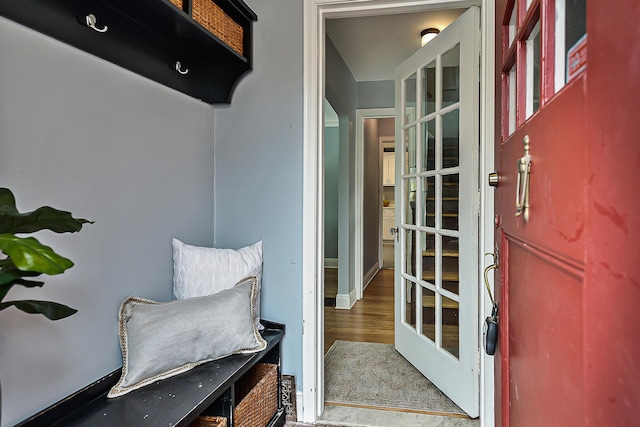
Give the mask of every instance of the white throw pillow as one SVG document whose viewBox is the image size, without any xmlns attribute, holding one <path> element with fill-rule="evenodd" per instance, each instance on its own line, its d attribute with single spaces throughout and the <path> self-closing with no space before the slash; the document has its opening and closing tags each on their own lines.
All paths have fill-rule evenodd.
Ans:
<svg viewBox="0 0 640 427">
<path fill-rule="evenodd" d="M 175 298 L 180 300 L 195 297 L 211 295 L 232 287 L 240 280 L 248 276 L 256 276 L 258 281 L 258 294 L 256 299 L 255 326 L 262 331 L 263 327 L 260 323 L 260 297 L 263 261 L 262 256 L 262 241 L 237 250 L 200 247 L 188 245 L 174 238 L 172 242 L 173 250 L 174 272 L 173 282 Z"/>
</svg>

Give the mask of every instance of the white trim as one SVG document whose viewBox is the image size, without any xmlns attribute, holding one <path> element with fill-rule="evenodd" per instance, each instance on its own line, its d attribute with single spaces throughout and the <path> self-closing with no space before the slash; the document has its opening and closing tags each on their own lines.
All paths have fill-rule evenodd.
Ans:
<svg viewBox="0 0 640 427">
<path fill-rule="evenodd" d="M 296 394 L 296 418 L 297 422 L 302 420 L 301 416 L 303 411 L 302 411 L 304 399 L 302 391 L 297 391 Z"/>
<path fill-rule="evenodd" d="M 479 341 L 482 346 L 482 322 L 491 312 L 491 304 L 483 289 L 484 283 L 483 270 L 489 261 L 483 254 L 494 252 L 494 189 L 488 186 L 488 174 L 494 170 L 494 151 L 495 131 L 494 114 L 496 105 L 495 90 L 495 2 L 489 1 L 484 1 L 481 10 L 481 51 L 480 66 L 481 70 L 480 111 L 480 208 L 478 278 L 480 293 L 479 321 L 481 326 L 479 330 Z M 495 426 L 494 401 L 494 364 L 495 358 L 482 351 L 480 361 L 480 413 L 481 427 Z"/>
<path fill-rule="evenodd" d="M 319 176 L 323 150 L 322 143 L 322 103 L 324 99 L 324 20 L 328 15 L 332 18 L 424 10 L 429 7 L 440 8 L 445 4 L 452 9 L 480 3 L 476 1 L 430 0 L 309 0 L 303 4 L 304 36 L 303 87 L 303 241 L 302 266 L 303 302 L 302 397 L 302 421 L 314 423 L 323 410 L 324 388 L 323 338 L 322 263 L 323 229 L 322 181 Z M 495 28 L 494 6 L 490 0 L 481 0 L 483 15 L 482 24 L 483 32 L 483 56 L 481 70 L 484 80 L 481 89 L 483 111 L 481 139 L 485 145 L 483 153 L 493 151 L 493 114 L 487 111 L 493 112 L 493 83 L 494 63 L 486 59 L 495 49 L 493 43 Z M 481 390 L 481 402 L 485 403 L 481 410 L 481 426 L 490 426 L 486 422 L 487 415 L 493 412 L 493 405 L 488 406 L 493 397 L 493 386 L 490 391 L 484 381 Z M 488 222 L 486 211 L 483 224 L 493 223 L 492 213 Z M 492 141 L 487 147 L 486 141 Z M 486 173 L 481 180 L 486 179 Z"/>
<path fill-rule="evenodd" d="M 363 224 L 362 220 L 363 216 L 364 180 L 364 175 L 362 171 L 364 170 L 364 119 L 395 117 L 395 108 L 377 108 L 375 109 L 356 109 L 356 148 L 355 171 L 355 216 L 354 220 L 355 232 L 355 244 L 354 251 L 356 263 L 354 267 L 356 296 L 357 300 L 362 299 L 365 286 L 364 284 L 363 259 Z M 382 245 L 380 244 L 378 249 L 379 255 L 379 265 L 382 261 Z M 382 206 L 381 200 L 379 205 Z"/>
<path fill-rule="evenodd" d="M 356 302 L 357 302 L 356 293 L 355 289 L 353 289 L 347 294 L 340 294 L 340 293 L 336 295 L 336 304 L 335 308 L 338 309 L 347 309 L 347 310 L 351 309 Z"/>
<path fill-rule="evenodd" d="M 335 128 L 339 127 L 339 119 L 337 118 L 327 118 L 324 123 L 324 126 L 330 128 Z"/>
<path fill-rule="evenodd" d="M 318 165 L 322 158 L 323 147 L 322 130 L 322 104 L 324 100 L 324 75 L 318 66 L 324 61 L 318 59 L 324 57 L 324 18 L 318 14 L 317 6 L 309 2 L 303 2 L 304 17 L 303 104 L 303 221 L 302 270 L 303 292 L 303 336 L 302 393 L 303 397 L 302 420 L 315 421 L 317 414 L 323 410 L 324 391 L 322 385 L 324 378 L 323 372 L 324 366 L 321 355 L 324 346 L 323 327 L 323 295 L 322 258 L 323 233 L 322 204 L 322 169 Z"/>
<path fill-rule="evenodd" d="M 324 261 L 324 267 L 327 268 L 338 268 L 338 259 L 336 258 L 325 258 Z"/>
</svg>

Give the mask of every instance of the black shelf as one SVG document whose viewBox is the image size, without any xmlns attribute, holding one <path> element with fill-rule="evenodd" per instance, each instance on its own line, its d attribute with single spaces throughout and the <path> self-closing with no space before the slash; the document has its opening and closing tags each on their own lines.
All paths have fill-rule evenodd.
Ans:
<svg viewBox="0 0 640 427">
<path fill-rule="evenodd" d="M 284 334 L 284 325 L 278 323 L 261 320 L 266 329 L 261 334 L 267 342 L 267 348 L 261 352 L 244 355 L 235 355 L 201 365 L 179 375 L 162 380 L 119 397 L 110 399 L 106 397 L 109 390 L 119 380 L 121 368 L 113 372 L 18 424 L 16 427 L 94 426 L 113 427 L 137 427 L 142 425 L 155 426 L 186 426 L 200 414 L 211 412 L 211 408 L 221 408 L 216 414 L 229 416 L 233 408 L 233 399 L 228 398 L 234 384 L 258 362 L 278 364 L 278 377 L 280 377 L 281 340 Z M 278 409 L 268 426 L 284 426 L 286 416 L 279 391 Z"/>
<path fill-rule="evenodd" d="M 252 22 L 258 18 L 241 0 L 215 0 L 218 6 L 243 28 L 243 56 L 236 52 L 168 0 L 0 0 L 0 14 L 19 23 L 155 81 L 208 103 L 229 103 L 236 84 L 244 74 L 251 70 L 252 46 Z M 98 29 L 107 26 L 107 31 L 103 33 L 98 32 L 86 25 L 86 17 L 90 13 L 96 17 Z M 184 76 L 175 70 L 177 60 L 182 64 L 182 69 L 189 69 Z M 185 0 L 185 10 L 191 10 L 190 2 Z"/>
</svg>

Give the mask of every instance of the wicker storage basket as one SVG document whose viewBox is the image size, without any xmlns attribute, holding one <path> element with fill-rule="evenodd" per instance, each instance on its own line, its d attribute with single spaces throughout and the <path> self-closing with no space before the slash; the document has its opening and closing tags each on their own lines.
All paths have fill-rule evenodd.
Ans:
<svg viewBox="0 0 640 427">
<path fill-rule="evenodd" d="M 183 10 L 183 0 L 170 0 L 175 6 L 182 10 Z"/>
<path fill-rule="evenodd" d="M 190 423 L 188 427 L 227 427 L 227 418 L 218 416 L 199 416 L 197 419 Z"/>
<path fill-rule="evenodd" d="M 277 365 L 273 364 L 256 364 L 241 380 L 236 383 L 236 402 L 240 402 L 234 409 L 234 427 L 261 427 L 266 425 L 271 419 L 278 409 L 278 392 Z"/>
<path fill-rule="evenodd" d="M 221 40 L 239 54 L 244 55 L 243 50 L 244 32 L 242 26 L 237 23 L 230 17 L 212 0 L 193 0 L 192 5 L 192 18 Z"/>
</svg>

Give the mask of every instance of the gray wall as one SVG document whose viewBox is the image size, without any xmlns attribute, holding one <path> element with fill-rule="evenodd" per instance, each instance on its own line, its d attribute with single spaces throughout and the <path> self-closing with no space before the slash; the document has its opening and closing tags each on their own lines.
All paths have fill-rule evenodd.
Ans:
<svg viewBox="0 0 640 427">
<path fill-rule="evenodd" d="M 353 165 L 355 157 L 355 132 L 357 89 L 356 81 L 335 47 L 329 38 L 325 37 L 326 44 L 325 49 L 325 96 L 339 116 L 339 137 L 340 141 L 339 160 L 339 249 L 338 293 L 347 295 L 355 288 L 355 258 L 354 254 L 355 238 L 355 174 Z"/>
<path fill-rule="evenodd" d="M 381 182 L 380 157 L 380 145 L 379 140 L 380 128 L 378 119 L 364 119 L 363 147 L 363 257 L 363 274 L 367 274 L 371 270 L 379 265 L 379 256 L 381 211 L 379 190 Z"/>
<path fill-rule="evenodd" d="M 394 136 L 395 134 L 395 119 L 393 118 L 381 118 L 383 119 L 379 119 L 379 130 L 380 128 L 379 135 L 381 137 Z"/>
<path fill-rule="evenodd" d="M 215 244 L 219 247 L 239 247 L 263 239 L 264 262 L 262 298 L 262 315 L 267 319 L 286 323 L 286 332 L 283 342 L 283 373 L 295 375 L 300 391 L 302 364 L 302 210 L 303 72 L 302 2 L 283 0 L 262 1 L 250 0 L 246 2 L 256 13 L 259 19 L 254 25 L 254 58 L 253 71 L 240 81 L 233 96 L 231 106 L 215 107 Z"/>
<path fill-rule="evenodd" d="M 384 81 L 361 81 L 357 82 L 358 97 L 357 102 L 357 109 L 378 108 L 395 108 L 395 80 L 386 80 Z"/>
<path fill-rule="evenodd" d="M 324 200 L 325 208 L 325 216 L 324 220 L 325 226 L 324 234 L 325 252 L 325 259 L 338 259 L 338 184 L 339 162 L 339 128 L 325 126 L 324 131 L 324 176 L 325 184 L 324 188 L 325 196 Z"/>
<path fill-rule="evenodd" d="M 131 294 L 166 302 L 172 298 L 172 236 L 194 244 L 210 245 L 213 240 L 213 111 L 212 107 L 8 21 L 0 17 L 0 185 L 13 189 L 20 210 L 25 211 L 47 204 L 95 221 L 77 234 L 56 235 L 46 231 L 39 234 L 39 239 L 77 264 L 62 276 L 46 277 L 43 289 L 11 289 L 7 299 L 33 298 L 62 302 L 80 310 L 75 316 L 55 322 L 11 308 L 0 312 L 0 379 L 2 386 L 2 426 L 13 424 L 121 366 L 121 355 L 117 335 L 117 313 L 120 303 Z"/>
</svg>

